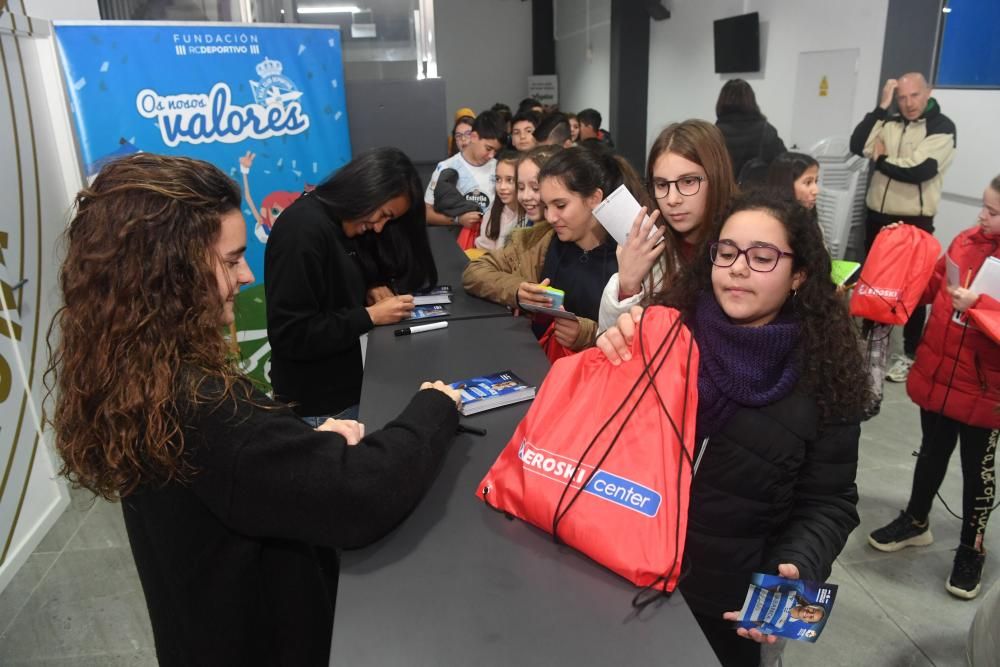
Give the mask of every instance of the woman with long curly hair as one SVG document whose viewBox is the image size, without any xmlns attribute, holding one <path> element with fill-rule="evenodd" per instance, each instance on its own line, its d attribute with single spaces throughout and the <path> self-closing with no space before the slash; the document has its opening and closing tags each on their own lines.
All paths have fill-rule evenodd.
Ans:
<svg viewBox="0 0 1000 667">
<path fill-rule="evenodd" d="M 732 625 L 754 572 L 775 573 L 794 579 L 825 580 L 852 529 L 859 524 L 855 478 L 861 415 L 865 402 L 866 372 L 846 307 L 829 278 L 830 260 L 819 231 L 805 208 L 777 193 L 754 191 L 735 199 L 723 224 L 714 226 L 705 253 L 667 294 L 663 302 L 680 310 L 700 349 L 696 440 L 702 445 L 700 464 L 692 482 L 682 592 L 723 665 L 759 665 L 760 645 L 740 639 Z M 628 358 L 642 308 L 636 307 L 598 339 L 598 345 L 614 364 Z M 740 635 L 761 642 L 774 643 L 756 630 L 739 630 Z"/>
<path fill-rule="evenodd" d="M 329 420 L 316 431 L 253 387 L 230 355 L 222 328 L 233 321 L 233 300 L 240 287 L 254 281 L 245 259 L 246 232 L 237 185 L 214 166 L 198 160 L 142 153 L 110 163 L 76 199 L 76 213 L 67 232 L 68 250 L 59 277 L 64 302 L 49 334 L 59 334 L 47 375 L 55 397 L 54 426 L 64 477 L 106 499 L 122 501 L 125 523 L 152 622 L 160 665 L 274 664 L 327 665 L 338 575 L 334 551 L 321 558 L 317 550 L 356 547 L 375 541 L 403 520 L 428 487 L 457 427 L 456 392 L 440 383 L 425 383 L 396 421 L 365 437 L 358 422 Z"/>
</svg>

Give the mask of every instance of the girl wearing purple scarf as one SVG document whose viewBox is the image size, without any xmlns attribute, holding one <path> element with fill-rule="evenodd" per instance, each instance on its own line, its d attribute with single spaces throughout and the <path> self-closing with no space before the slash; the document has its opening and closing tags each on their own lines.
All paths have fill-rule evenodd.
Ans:
<svg viewBox="0 0 1000 667">
<path fill-rule="evenodd" d="M 665 304 L 680 310 L 699 347 L 697 439 L 706 448 L 693 478 L 681 591 L 723 666 L 760 664 L 760 643 L 773 643 L 776 638 L 732 627 L 753 572 L 775 573 L 788 577 L 824 581 L 851 531 L 858 523 L 855 477 L 862 408 L 867 397 L 865 368 L 847 311 L 830 278 L 830 259 L 819 230 L 803 207 L 777 193 L 756 190 L 736 199 L 690 269 L 664 299 Z M 643 309 L 637 306 L 597 340 L 600 348 L 615 365 L 631 358 L 633 338 Z"/>
</svg>

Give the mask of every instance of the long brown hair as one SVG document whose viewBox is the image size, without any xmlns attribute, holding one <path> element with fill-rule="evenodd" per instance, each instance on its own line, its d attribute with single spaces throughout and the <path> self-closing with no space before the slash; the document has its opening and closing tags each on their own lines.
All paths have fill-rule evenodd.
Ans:
<svg viewBox="0 0 1000 667">
<path fill-rule="evenodd" d="M 651 147 L 646 168 L 646 180 L 650 197 L 655 198 L 653 187 L 653 170 L 656 162 L 663 154 L 671 152 L 699 165 L 705 170 L 709 189 L 704 218 L 700 226 L 696 245 L 704 241 L 712 227 L 726 208 L 736 191 L 731 162 L 722 133 L 715 125 L 699 119 L 690 119 L 667 126 L 659 135 Z M 680 243 L 682 239 L 675 236 L 675 242 Z"/>
<path fill-rule="evenodd" d="M 183 407 L 206 400 L 221 400 L 238 391 L 249 397 L 250 387 L 230 357 L 219 323 L 224 304 L 217 285 L 213 247 L 221 231 L 221 216 L 239 208 L 241 194 L 235 182 L 207 161 L 142 153 L 115 161 L 104 168 L 90 187 L 80 191 L 75 200 L 76 213 L 64 237 L 68 249 L 58 277 L 64 301 L 49 330 L 50 349 L 57 328 L 59 334 L 45 377 L 51 395 L 55 392 L 54 427 L 62 465 L 60 473 L 73 482 L 109 499 L 125 497 L 142 485 L 186 480 L 193 471 L 185 456 L 182 416 Z"/>
<path fill-rule="evenodd" d="M 504 209 L 507 205 L 500 201 L 498 196 L 495 195 L 490 211 L 490 215 L 486 224 L 486 236 L 495 242 L 499 237 L 501 220 Z M 496 157 L 497 167 L 502 163 L 510 164 L 515 169 L 515 178 L 514 199 L 510 208 L 519 218 L 523 215 L 516 197 L 516 170 L 520 155 L 517 151 L 505 149 Z"/>
</svg>

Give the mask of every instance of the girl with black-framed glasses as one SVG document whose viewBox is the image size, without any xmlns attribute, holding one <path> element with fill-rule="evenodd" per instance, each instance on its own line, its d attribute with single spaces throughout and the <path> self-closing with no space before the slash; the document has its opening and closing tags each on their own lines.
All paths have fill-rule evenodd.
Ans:
<svg viewBox="0 0 1000 667">
<path fill-rule="evenodd" d="M 701 446 L 701 459 L 692 481 L 681 591 L 722 664 L 756 666 L 761 662 L 760 644 L 777 641 L 755 630 L 734 630 L 733 624 L 754 571 L 823 582 L 852 530 L 858 525 L 856 471 L 861 417 L 867 397 L 867 375 L 847 309 L 829 278 L 830 260 L 820 232 L 805 208 L 778 193 L 757 190 L 736 199 L 723 223 L 715 225 L 702 254 L 658 303 L 679 309 L 699 348 L 696 440 Z M 643 310 L 636 306 L 598 339 L 597 345 L 613 364 L 632 363 L 632 345 Z"/>
<path fill-rule="evenodd" d="M 627 243 L 619 249 L 619 270 L 608 283 L 602 296 L 599 324 L 602 330 L 612 326 L 618 316 L 664 292 L 697 255 L 710 227 L 725 208 L 735 191 L 732 169 L 721 132 L 714 125 L 702 120 L 693 119 L 670 125 L 662 131 L 652 146 L 647 162 L 646 177 L 647 194 L 657 203 L 645 224 L 641 216 L 635 221 Z M 662 227 L 665 242 L 657 244 L 658 237 L 647 238 L 654 224 Z"/>
</svg>

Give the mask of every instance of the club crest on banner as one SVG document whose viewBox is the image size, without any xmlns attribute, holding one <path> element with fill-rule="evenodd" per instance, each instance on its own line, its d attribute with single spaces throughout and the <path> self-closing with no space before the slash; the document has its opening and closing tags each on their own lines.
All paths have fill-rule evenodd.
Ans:
<svg viewBox="0 0 1000 667">
<path fill-rule="evenodd" d="M 282 74 L 284 65 L 279 61 L 266 58 L 254 68 L 261 80 L 257 81 L 249 81 L 254 97 L 257 103 L 264 106 L 282 106 L 287 102 L 292 102 L 298 99 L 302 95 L 291 80 Z"/>
</svg>

